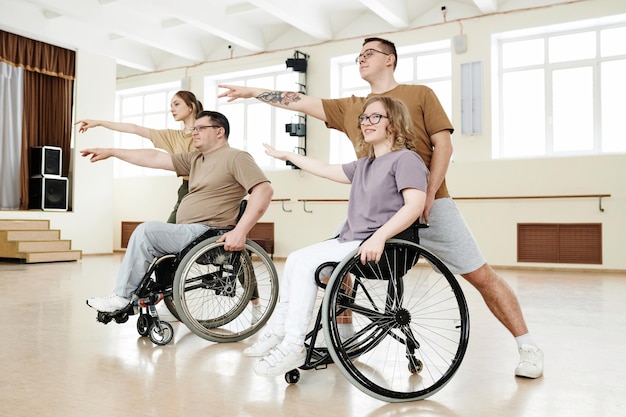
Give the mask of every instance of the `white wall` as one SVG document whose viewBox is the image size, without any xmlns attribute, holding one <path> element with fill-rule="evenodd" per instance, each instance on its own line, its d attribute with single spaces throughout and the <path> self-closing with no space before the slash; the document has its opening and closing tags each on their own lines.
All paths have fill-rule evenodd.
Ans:
<svg viewBox="0 0 626 417">
<path fill-rule="evenodd" d="M 454 100 L 455 154 L 447 178 L 451 194 L 456 197 L 518 195 L 612 194 L 601 202 L 606 211 L 600 212 L 596 199 L 457 201 L 488 261 L 493 265 L 520 266 L 516 261 L 516 223 L 521 222 L 601 222 L 603 226 L 603 266 L 522 264 L 526 266 L 563 267 L 618 270 L 626 270 L 626 257 L 622 256 L 623 235 L 626 230 L 626 155 L 510 161 L 491 161 L 490 76 L 490 33 L 610 15 L 626 13 L 626 1 L 594 0 L 532 11 L 492 16 L 463 22 L 464 33 L 468 36 L 468 52 L 453 56 L 454 80 L 453 96 L 459 97 L 459 68 L 461 63 L 475 61 L 483 62 L 484 134 L 469 137 L 460 134 L 459 102 Z M 75 213 L 17 212 L 15 218 L 51 218 L 54 227 L 62 229 L 63 237 L 73 239 L 75 247 L 87 253 L 104 253 L 120 248 L 120 221 L 166 220 L 174 203 L 179 180 L 173 177 L 113 181 L 110 163 L 90 164 L 76 160 L 74 188 Z M 308 204 L 306 214 L 297 199 L 340 199 L 348 197 L 348 188 L 298 171 L 268 172 L 275 189 L 275 198 L 291 198 L 284 208 L 292 212 L 283 211 L 281 203 L 273 203 L 262 220 L 276 222 L 276 255 L 283 258 L 292 250 L 329 237 L 345 217 L 346 205 L 342 203 Z M 78 51 L 76 117 L 113 119 L 114 93 L 114 62 Z M 117 89 L 183 79 L 185 75 L 191 78 L 190 89 L 202 98 L 202 76 L 284 63 L 293 54 L 292 50 L 208 63 L 197 67 L 117 80 Z M 308 76 L 308 94 L 320 97 L 330 97 L 330 58 L 360 51 L 361 38 L 351 40 L 300 48 L 310 56 Z M 400 46 L 451 38 L 459 33 L 459 23 L 451 22 L 425 28 L 391 34 L 381 34 Z M 308 154 L 320 158 L 328 158 L 328 131 L 322 122 L 308 118 Z M 112 134 L 101 128 L 78 136 L 77 147 L 112 143 Z"/>
<path fill-rule="evenodd" d="M 581 267 L 626 270 L 626 259 L 620 255 L 621 237 L 626 230 L 626 222 L 623 215 L 626 211 L 626 155 L 577 158 L 557 158 L 514 161 L 491 161 L 491 134 L 490 101 L 491 33 L 528 27 L 546 25 L 609 15 L 626 13 L 626 2 L 596 0 L 532 11 L 499 15 L 463 21 L 463 31 L 467 36 L 468 52 L 453 56 L 453 96 L 459 97 L 460 63 L 481 61 L 483 69 L 484 103 L 483 134 L 472 136 L 460 135 L 460 100 L 453 101 L 457 131 L 453 136 L 455 154 L 447 178 L 451 194 L 460 197 L 592 194 L 612 194 L 603 200 L 604 213 L 600 211 L 598 199 L 534 200 L 461 200 L 457 202 L 489 262 L 494 265 L 519 266 L 516 260 L 516 223 L 521 222 L 599 222 L 603 224 L 603 265 Z M 319 199 L 348 198 L 348 189 L 297 171 L 267 173 L 275 186 L 275 198 L 291 198 L 284 208 L 292 212 L 283 211 L 281 203 L 273 203 L 263 220 L 276 222 L 276 256 L 285 256 L 292 250 L 329 237 L 345 216 L 346 203 L 309 203 L 306 208 L 314 213 L 305 213 L 299 199 Z M 329 69 L 331 57 L 359 52 L 362 38 L 299 49 L 311 56 L 308 68 L 308 94 L 328 98 L 330 81 Z M 202 95 L 202 76 L 283 63 L 294 51 L 284 51 L 252 57 L 214 62 L 188 70 L 192 90 Z M 459 33 L 458 22 L 391 34 L 382 34 L 400 46 L 451 38 Z M 321 158 L 328 158 L 328 131 L 322 123 L 308 118 L 308 154 Z M 120 88 L 173 80 L 182 78 L 182 70 L 117 81 Z M 116 193 L 130 195 L 139 185 L 135 182 L 116 185 Z M 171 205 L 171 198 L 161 206 L 161 218 L 165 218 Z M 564 265 L 524 264 L 533 267 L 537 266 L 563 268 Z M 123 199 L 126 211 L 136 206 Z M 578 269 L 581 265 L 565 265 Z"/>
<path fill-rule="evenodd" d="M 85 254 L 111 253 L 113 248 L 113 219 L 114 203 L 113 199 L 112 162 L 107 161 L 95 164 L 91 164 L 80 156 L 79 150 L 89 147 L 113 145 L 113 135 L 102 130 L 89 136 L 81 134 L 75 134 L 72 155 L 62 155 L 72 159 L 72 177 L 69 184 L 73 198 L 72 212 L 43 212 L 39 210 L 0 212 L 1 217 L 7 219 L 50 219 L 50 228 L 61 230 L 61 238 L 72 240 L 72 249 L 80 249 Z M 112 119 L 114 115 L 115 82 L 116 66 L 114 60 L 77 50 L 75 92 L 75 120 L 96 115 L 104 119 Z"/>
</svg>

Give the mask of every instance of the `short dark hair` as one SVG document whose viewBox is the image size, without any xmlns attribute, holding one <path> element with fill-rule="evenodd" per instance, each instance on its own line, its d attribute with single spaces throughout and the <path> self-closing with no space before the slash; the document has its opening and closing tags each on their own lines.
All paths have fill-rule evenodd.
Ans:
<svg viewBox="0 0 626 417">
<path fill-rule="evenodd" d="M 397 65 L 398 57 L 395 45 L 394 43 L 388 40 L 382 38 L 376 37 L 365 38 L 363 45 L 364 45 L 370 42 L 379 42 L 382 46 L 383 52 L 394 56 L 394 71 Z"/>
<path fill-rule="evenodd" d="M 224 128 L 226 138 L 228 139 L 230 131 L 230 127 L 229 122 L 225 115 L 221 113 L 215 111 L 211 111 L 205 110 L 197 114 L 196 119 L 199 119 L 203 117 L 209 117 L 213 123 L 223 128 Z"/>
</svg>

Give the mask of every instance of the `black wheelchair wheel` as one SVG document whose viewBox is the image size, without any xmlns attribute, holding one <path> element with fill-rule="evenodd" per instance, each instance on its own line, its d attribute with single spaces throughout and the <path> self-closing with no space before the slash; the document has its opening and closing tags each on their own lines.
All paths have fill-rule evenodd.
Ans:
<svg viewBox="0 0 626 417">
<path fill-rule="evenodd" d="M 215 237 L 201 242 L 186 253 L 176 271 L 173 284 L 173 300 L 181 321 L 193 332 L 201 337 L 214 342 L 235 342 L 248 337 L 257 332 L 269 318 L 276 304 L 278 296 L 278 276 L 269 255 L 257 244 L 248 240 L 243 251 L 237 252 L 225 251 L 223 242 L 215 242 L 219 238 Z"/>
<path fill-rule="evenodd" d="M 469 337 L 469 315 L 464 295 L 455 277 L 437 257 L 416 243 L 393 239 L 386 243 L 382 259 L 378 264 L 372 262 L 362 265 L 355 251 L 338 265 L 328 283 L 322 306 L 322 322 L 329 353 L 344 376 L 357 388 L 375 398 L 389 402 L 400 402 L 424 399 L 435 393 L 448 383 L 459 367 L 466 351 Z M 354 336 L 342 341 L 339 335 L 339 323 L 346 322 L 337 318 L 346 312 L 351 313 Z"/>
</svg>

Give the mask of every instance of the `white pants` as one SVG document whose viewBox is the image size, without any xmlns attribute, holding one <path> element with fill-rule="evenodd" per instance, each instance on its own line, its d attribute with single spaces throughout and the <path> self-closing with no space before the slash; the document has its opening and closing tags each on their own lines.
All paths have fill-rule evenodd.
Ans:
<svg viewBox="0 0 626 417">
<path fill-rule="evenodd" d="M 287 258 L 280 284 L 280 296 L 273 320 L 274 325 L 284 325 L 286 342 L 294 344 L 303 345 L 313 313 L 318 288 L 315 281 L 314 272 L 323 262 L 334 261 L 339 262 L 358 246 L 362 241 L 340 242 L 336 239 L 330 239 L 292 252 Z"/>
</svg>

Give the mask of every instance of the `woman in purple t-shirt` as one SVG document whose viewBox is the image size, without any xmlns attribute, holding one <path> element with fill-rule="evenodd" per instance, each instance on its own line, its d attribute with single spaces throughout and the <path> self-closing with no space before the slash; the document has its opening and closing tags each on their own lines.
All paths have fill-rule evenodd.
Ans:
<svg viewBox="0 0 626 417">
<path fill-rule="evenodd" d="M 272 330 L 264 333 L 256 343 L 243 351 L 245 356 L 263 358 L 252 367 L 257 375 L 268 376 L 280 375 L 304 364 L 306 355 L 304 345 L 305 337 L 313 312 L 317 290 L 314 274 L 317 267 L 326 261 L 339 261 L 358 247 L 361 263 L 380 260 L 386 241 L 406 229 L 416 221 L 423 211 L 428 177 L 428 170 L 420 157 L 412 148 L 414 133 L 408 110 L 402 102 L 393 98 L 379 96 L 366 100 L 362 114 L 355 121 L 360 127 L 359 145 L 367 156 L 348 164 L 332 164 L 294 153 L 278 151 L 265 143 L 267 154 L 278 159 L 291 162 L 303 170 L 318 176 L 342 183 L 350 183 L 351 187 L 347 219 L 337 238 L 324 241 L 293 252 L 287 257 L 280 288 L 280 300 L 273 319 L 274 325 Z"/>
</svg>

